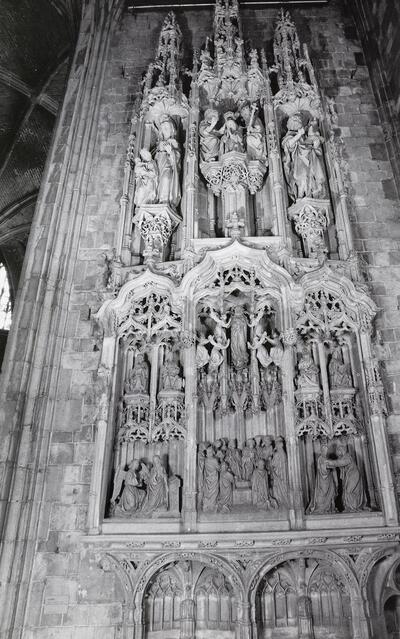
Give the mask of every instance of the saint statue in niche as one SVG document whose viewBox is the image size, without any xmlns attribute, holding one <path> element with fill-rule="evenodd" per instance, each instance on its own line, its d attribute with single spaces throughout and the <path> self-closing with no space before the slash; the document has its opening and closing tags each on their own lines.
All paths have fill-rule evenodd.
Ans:
<svg viewBox="0 0 400 639">
<path fill-rule="evenodd" d="M 267 509 L 267 510 L 278 507 L 274 498 L 270 495 L 268 483 L 268 474 L 263 460 L 259 460 L 253 473 L 251 481 L 252 501 L 253 505 L 261 509 Z"/>
<path fill-rule="evenodd" d="M 301 358 L 298 365 L 299 371 L 299 375 L 297 379 L 297 383 L 298 389 L 305 390 L 320 390 L 319 381 L 319 371 L 318 366 L 314 363 L 310 347 L 304 345 Z"/>
<path fill-rule="evenodd" d="M 337 459 L 327 461 L 327 468 L 339 468 L 342 482 L 342 499 L 344 512 L 358 512 L 366 509 L 366 499 L 363 481 L 361 474 L 353 457 L 347 449 L 346 445 L 339 445 L 337 448 Z"/>
<path fill-rule="evenodd" d="M 243 134 L 241 129 L 237 123 L 234 113 L 229 111 L 224 114 L 224 119 L 225 123 L 220 130 L 222 135 L 221 140 L 221 150 L 223 154 L 231 152 L 237 152 L 244 153 Z"/>
<path fill-rule="evenodd" d="M 331 388 L 352 388 L 353 386 L 351 368 L 349 364 L 343 362 L 342 356 L 340 348 L 336 348 L 333 352 L 328 368 Z"/>
<path fill-rule="evenodd" d="M 273 495 L 279 507 L 289 508 L 289 502 L 288 470 L 287 457 L 284 447 L 284 441 L 282 437 L 278 436 L 275 441 L 275 450 L 271 459 L 272 483 L 272 489 Z"/>
<path fill-rule="evenodd" d="M 308 126 L 306 143 L 309 148 L 309 163 L 308 172 L 307 195 L 314 198 L 326 198 L 326 182 L 323 158 L 323 153 L 322 146 L 324 139 L 321 135 L 319 129 L 318 120 L 313 116 Z"/>
<path fill-rule="evenodd" d="M 174 209 L 179 203 L 181 198 L 180 175 L 181 154 L 179 144 L 176 138 L 177 132 L 175 124 L 172 118 L 167 113 L 160 116 L 158 123 L 158 140 L 155 157 L 157 163 L 159 179 L 158 186 L 158 203 L 169 203 Z"/>
<path fill-rule="evenodd" d="M 238 304 L 232 308 L 231 327 L 231 358 L 233 366 L 237 369 L 245 368 L 248 363 L 247 336 L 247 330 L 248 326 L 243 305 Z"/>
<path fill-rule="evenodd" d="M 219 112 L 213 109 L 207 109 L 204 114 L 204 118 L 199 127 L 201 160 L 208 162 L 217 160 L 220 152 L 220 139 L 222 134 L 216 128 L 219 118 Z"/>
<path fill-rule="evenodd" d="M 138 393 L 142 393 L 147 394 L 148 390 L 149 372 L 149 366 L 142 353 L 138 353 L 135 360 L 135 364 L 132 370 L 131 370 L 125 383 L 125 393 L 131 394 Z"/>
<path fill-rule="evenodd" d="M 257 108 L 254 104 L 251 109 L 249 105 L 245 105 L 241 110 L 241 115 L 246 125 L 246 147 L 248 158 L 251 160 L 260 160 L 265 159 L 266 155 L 264 140 L 264 127 L 261 120 L 257 115 Z"/>
<path fill-rule="evenodd" d="M 152 204 L 157 202 L 158 174 L 157 166 L 151 155 L 150 151 L 143 149 L 140 152 L 140 157 L 135 159 L 135 188 L 134 203 L 136 207 L 139 207 L 146 204 Z"/>
<path fill-rule="evenodd" d="M 161 369 L 161 378 L 162 390 L 167 391 L 181 391 L 183 384 L 183 380 L 180 374 L 180 369 L 178 364 L 174 360 L 174 354 L 172 348 L 167 348 L 163 365 Z"/>
<path fill-rule="evenodd" d="M 331 469 L 333 468 L 331 460 L 328 459 L 328 446 L 326 442 L 321 442 L 320 455 L 317 461 L 317 466 L 314 493 L 312 500 L 308 508 L 309 514 L 326 514 L 335 512 L 335 501 L 337 494 L 337 478 Z"/>
<path fill-rule="evenodd" d="M 309 165 L 309 149 L 305 141 L 305 131 L 302 120 L 301 115 L 297 113 L 289 117 L 287 124 L 287 132 L 282 141 L 282 146 L 284 154 L 283 162 L 285 175 L 288 186 L 289 197 L 295 201 L 306 196 L 307 194 L 308 171 Z"/>
<path fill-rule="evenodd" d="M 289 117 L 287 124 L 287 132 L 282 141 L 284 171 L 288 187 L 289 196 L 294 201 L 305 197 L 316 198 L 326 198 L 326 181 L 323 157 L 322 145 L 324 138 L 320 135 L 318 122 L 315 116 L 311 119 L 306 131 L 304 127 L 301 114 L 297 113 Z"/>
<path fill-rule="evenodd" d="M 142 509 L 143 515 L 149 515 L 157 511 L 168 511 L 168 481 L 167 474 L 161 463 L 161 458 L 156 454 L 153 459 L 153 464 L 151 470 L 149 471 L 146 465 L 142 464 L 141 472 L 146 484 L 146 495 L 143 504 Z"/>
</svg>

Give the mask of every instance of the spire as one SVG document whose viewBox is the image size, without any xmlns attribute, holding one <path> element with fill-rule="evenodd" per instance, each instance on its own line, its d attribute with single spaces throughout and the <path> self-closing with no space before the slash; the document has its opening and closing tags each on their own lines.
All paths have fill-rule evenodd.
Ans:
<svg viewBox="0 0 400 639">
<path fill-rule="evenodd" d="M 273 44 L 275 63 L 271 71 L 276 73 L 279 90 L 274 99 L 276 104 L 295 103 L 300 99 L 305 99 L 309 103 L 309 107 L 318 108 L 320 103 L 318 87 L 316 83 L 314 71 L 305 45 L 301 46 L 296 27 L 289 12 L 281 8 L 276 25 Z"/>
<path fill-rule="evenodd" d="M 168 94 L 174 95 L 180 90 L 181 86 L 180 78 L 182 61 L 182 34 L 174 13 L 170 11 L 165 19 L 160 33 L 156 57 L 154 62 L 150 64 L 142 84 L 144 99 L 155 87 L 167 89 Z"/>
<path fill-rule="evenodd" d="M 300 44 L 296 27 L 288 11 L 281 8 L 276 26 L 273 46 L 278 78 L 278 82 L 280 87 L 284 84 L 288 86 L 293 86 L 293 82 L 298 78 L 300 67 Z"/>
</svg>

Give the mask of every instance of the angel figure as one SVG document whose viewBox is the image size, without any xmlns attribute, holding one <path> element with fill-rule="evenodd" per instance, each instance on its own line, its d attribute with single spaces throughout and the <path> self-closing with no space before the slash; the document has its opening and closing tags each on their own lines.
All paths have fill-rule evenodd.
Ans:
<svg viewBox="0 0 400 639">
<path fill-rule="evenodd" d="M 216 325 L 214 330 L 214 334 L 219 334 L 217 335 L 225 334 L 223 330 L 230 327 L 231 323 L 231 319 L 232 318 L 228 319 L 227 313 L 222 313 L 219 316 L 210 306 L 209 311 L 210 317 L 215 321 Z"/>
<path fill-rule="evenodd" d="M 128 470 L 124 471 L 125 464 L 118 467 L 115 474 L 113 492 L 111 499 L 111 505 L 120 514 L 127 516 L 136 513 L 140 510 L 145 494 L 140 488 L 142 483 L 140 478 L 138 478 L 139 461 L 136 459 L 130 462 L 128 466 Z M 123 484 L 124 486 L 122 492 L 121 491 Z"/>
<path fill-rule="evenodd" d="M 261 366 L 265 369 L 272 363 L 272 359 L 269 354 L 267 349 L 264 345 L 267 339 L 267 333 L 264 331 L 261 335 L 257 335 L 257 331 L 254 337 L 252 343 L 250 342 L 247 343 L 249 350 L 256 350 L 256 355 L 259 362 Z"/>
<path fill-rule="evenodd" d="M 283 355 L 283 349 L 279 332 L 275 328 L 272 332 L 272 336 L 270 337 L 266 334 L 266 341 L 271 345 L 270 352 L 270 356 L 274 364 L 279 367 L 281 366 Z"/>
<path fill-rule="evenodd" d="M 201 336 L 197 338 L 198 343 L 196 349 L 196 365 L 197 369 L 200 369 L 207 365 L 208 361 L 209 363 L 210 356 L 206 347 L 209 342 L 209 338 L 203 337 L 205 336 Z"/>
<path fill-rule="evenodd" d="M 230 340 L 226 336 L 222 327 L 217 331 L 215 331 L 215 337 L 210 335 L 208 339 L 209 343 L 213 346 L 209 359 L 209 373 L 216 373 L 218 370 L 224 359 L 222 351 L 226 350 L 230 344 Z"/>
</svg>

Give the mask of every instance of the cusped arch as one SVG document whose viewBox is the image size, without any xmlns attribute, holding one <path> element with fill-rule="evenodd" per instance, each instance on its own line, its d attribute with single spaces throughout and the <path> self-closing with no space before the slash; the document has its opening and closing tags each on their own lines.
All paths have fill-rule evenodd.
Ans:
<svg viewBox="0 0 400 639">
<path fill-rule="evenodd" d="M 353 315 L 355 319 L 348 317 L 349 322 L 355 328 L 359 326 L 372 321 L 376 314 L 378 309 L 373 300 L 369 297 L 365 291 L 358 287 L 346 276 L 331 268 L 327 263 L 320 267 L 320 268 L 305 274 L 299 280 L 299 284 L 303 288 L 306 298 L 308 294 L 316 293 L 322 291 L 327 294 L 331 294 L 338 300 L 342 301 L 349 314 Z"/>
<path fill-rule="evenodd" d="M 247 599 L 251 606 L 254 606 L 256 594 L 262 580 L 267 574 L 267 573 L 285 562 L 297 559 L 312 559 L 321 560 L 328 564 L 336 574 L 343 579 L 345 584 L 349 587 L 349 590 L 355 598 L 359 596 L 359 586 L 356 574 L 338 553 L 329 550 L 321 549 L 311 549 L 302 552 L 296 551 L 281 553 L 276 553 L 268 557 L 261 565 L 259 564 L 249 579 L 246 595 Z"/>
<path fill-rule="evenodd" d="M 127 281 L 120 289 L 116 297 L 112 299 L 105 300 L 99 310 L 93 317 L 102 327 L 107 334 L 114 333 L 118 334 L 117 326 L 119 319 L 128 313 L 131 305 L 134 301 L 146 297 L 151 293 L 168 297 L 171 302 L 171 306 L 177 310 L 182 310 L 176 297 L 176 286 L 172 279 L 166 275 L 147 269 L 139 275 Z"/>
<path fill-rule="evenodd" d="M 301 308 L 303 301 L 302 289 L 296 283 L 290 274 L 282 267 L 272 261 L 265 250 L 247 246 L 238 240 L 234 240 L 228 246 L 208 251 L 203 260 L 194 268 L 185 275 L 179 287 L 180 294 L 184 296 L 190 296 L 197 302 L 212 285 L 221 270 L 233 270 L 239 267 L 245 270 L 256 272 L 257 276 L 263 287 L 267 289 L 271 296 L 279 299 L 285 296 L 290 299 L 295 307 Z"/>
<path fill-rule="evenodd" d="M 355 564 L 359 571 L 359 580 L 361 592 L 364 601 L 368 602 L 370 613 L 381 614 L 385 601 L 385 587 L 388 581 L 390 575 L 400 563 L 400 549 L 392 547 L 379 548 L 374 552 L 360 565 Z"/>
<path fill-rule="evenodd" d="M 202 553 L 182 553 L 176 552 L 166 554 L 155 558 L 146 562 L 138 576 L 133 592 L 133 599 L 136 611 L 142 611 L 143 600 L 147 586 L 153 577 L 163 568 L 178 561 L 192 561 L 202 563 L 206 566 L 212 568 L 219 570 L 228 580 L 240 602 L 245 602 L 245 587 L 240 574 L 227 560 L 219 556 Z"/>
</svg>

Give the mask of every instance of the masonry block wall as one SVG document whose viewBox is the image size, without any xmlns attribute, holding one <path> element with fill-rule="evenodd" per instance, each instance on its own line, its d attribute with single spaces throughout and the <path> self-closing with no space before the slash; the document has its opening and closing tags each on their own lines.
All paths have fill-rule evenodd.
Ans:
<svg viewBox="0 0 400 639">
<path fill-rule="evenodd" d="M 124 596 L 124 587 L 112 573 L 101 570 L 96 553 L 85 547 L 90 484 L 96 439 L 95 424 L 99 409 L 95 392 L 100 343 L 92 318 L 102 302 L 99 293 L 104 288 L 106 275 L 105 258 L 116 244 L 124 163 L 135 96 L 141 75 L 153 58 L 165 12 L 123 13 L 113 31 L 104 64 L 99 104 L 84 88 L 79 93 L 92 35 L 88 24 L 84 22 L 73 69 L 44 182 L 23 274 L 25 285 L 20 289 L 12 342 L 8 347 L 3 441 L 11 442 L 2 458 L 4 477 L 14 469 L 13 479 L 4 483 L 13 491 L 20 447 L 25 446 L 25 464 L 37 475 L 27 490 L 21 488 L 20 499 L 26 504 L 26 512 L 17 523 L 8 523 L 8 540 L 28 521 L 32 503 L 37 510 L 37 526 L 21 537 L 21 550 L 33 539 L 29 552 L 32 562 L 9 578 L 9 605 L 19 613 L 2 624 L 5 638 L 12 627 L 24 628 L 23 639 L 109 639 L 126 636 L 121 626 L 134 623 Z M 380 310 L 378 323 L 385 345 L 384 375 L 390 406 L 389 433 L 393 449 L 393 467 L 400 486 L 400 206 L 374 94 L 351 16 L 339 0 L 324 6 L 292 10 L 301 40 L 307 44 L 325 94 L 335 99 L 348 165 L 352 220 L 357 249 L 366 261 L 372 295 Z M 185 38 L 188 67 L 192 50 L 200 47 L 212 29 L 213 8 L 179 11 L 177 17 Z M 256 47 L 270 48 L 277 9 L 243 9 L 242 16 L 244 36 Z M 29 400 L 29 381 L 34 373 L 39 376 L 31 419 L 24 420 L 25 435 L 12 444 L 11 426 L 22 402 Z M 59 209 L 59 190 L 63 180 L 73 210 L 78 181 L 80 197 L 74 218 L 67 219 L 66 207 Z M 82 175 L 72 156 L 66 166 L 65 153 L 70 142 L 89 159 Z M 72 141 L 70 136 L 78 110 L 86 107 L 86 120 Z M 49 343 L 40 332 L 40 320 L 48 311 Z M 47 307 L 46 286 L 64 295 Z M 22 379 L 27 380 L 26 396 L 16 395 Z M 5 495 L 3 512 L 10 517 Z M 93 47 L 90 56 L 100 55 Z M 39 367 L 39 355 L 45 366 Z M 32 318 L 37 322 L 32 332 Z"/>
</svg>

